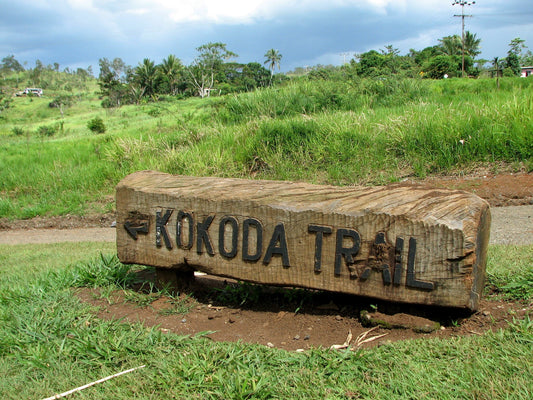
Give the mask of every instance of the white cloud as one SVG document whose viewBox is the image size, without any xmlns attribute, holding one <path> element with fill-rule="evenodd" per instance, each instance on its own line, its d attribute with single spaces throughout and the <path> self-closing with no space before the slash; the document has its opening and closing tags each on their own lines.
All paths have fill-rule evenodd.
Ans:
<svg viewBox="0 0 533 400">
<path fill-rule="evenodd" d="M 127 14 L 138 15 L 144 15 L 149 13 L 151 11 L 145 8 L 140 8 L 138 9 L 129 9 L 125 11 Z"/>
<path fill-rule="evenodd" d="M 331 0 L 327 1 L 321 0 L 156 0 L 151 3 L 165 10 L 174 22 L 181 22 L 200 21 L 229 24 L 248 23 L 263 19 L 273 19 L 280 15 L 293 14 L 305 14 L 313 11 L 328 10 L 347 7 L 369 10 L 379 14 L 383 14 L 390 10 L 405 12 L 409 4 L 419 3 L 422 8 L 431 8 L 435 12 L 443 2 L 438 0 L 429 0 L 425 1 L 415 0 Z"/>
</svg>

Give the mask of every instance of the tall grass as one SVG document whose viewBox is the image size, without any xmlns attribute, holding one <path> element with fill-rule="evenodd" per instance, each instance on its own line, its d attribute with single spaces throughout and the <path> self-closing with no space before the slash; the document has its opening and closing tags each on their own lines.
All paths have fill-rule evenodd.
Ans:
<svg viewBox="0 0 533 400">
<path fill-rule="evenodd" d="M 227 120 L 227 114 L 245 113 L 234 118 L 248 122 L 232 123 L 212 122 L 210 126 L 197 125 L 165 138 L 152 138 L 144 143 L 131 139 L 122 143 L 123 148 L 110 155 L 119 164 L 124 160 L 146 160 L 151 167 L 180 174 L 255 177 L 274 179 L 305 180 L 320 183 L 347 184 L 386 183 L 410 175 L 425 176 L 432 173 L 444 173 L 480 163 L 511 162 L 533 160 L 532 117 L 533 104 L 527 90 L 519 88 L 495 93 L 482 91 L 478 86 L 491 85 L 490 79 L 472 86 L 470 101 L 456 101 L 448 104 L 450 94 L 442 94 L 440 85 L 433 87 L 424 81 L 413 81 L 415 85 L 427 85 L 426 92 L 433 91 L 432 95 L 395 106 L 364 107 L 356 111 L 331 110 L 308 113 L 298 112 L 301 103 L 294 104 L 287 100 L 291 94 L 288 87 L 273 92 L 265 90 L 227 99 L 228 106 L 218 105 L 219 120 Z M 298 89 L 315 88 L 309 82 Z M 280 111 L 284 115 L 275 117 L 269 116 Z M 476 98 L 474 93 L 483 92 L 483 97 Z M 314 91 L 307 94 L 308 100 L 314 96 Z M 317 109 L 321 108 L 320 103 L 314 103 Z"/>
<path fill-rule="evenodd" d="M 427 95 L 429 86 L 425 81 L 409 79 L 384 78 L 380 80 L 360 79 L 345 81 L 299 81 L 291 83 L 284 87 L 272 89 L 263 89 L 234 96 L 227 96 L 220 102 L 218 116 L 224 123 L 233 122 L 242 122 L 246 120 L 258 118 L 280 118 L 302 114 L 312 114 L 329 111 L 355 111 L 371 107 L 392 107 L 399 106 Z"/>
</svg>

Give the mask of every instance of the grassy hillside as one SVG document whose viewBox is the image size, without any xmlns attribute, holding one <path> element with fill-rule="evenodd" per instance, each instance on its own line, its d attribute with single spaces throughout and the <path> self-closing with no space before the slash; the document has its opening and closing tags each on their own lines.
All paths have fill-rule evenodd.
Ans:
<svg viewBox="0 0 533 400">
<path fill-rule="evenodd" d="M 43 98 L 14 98 L 10 108 L 1 113 L 0 126 L 0 217 L 25 218 L 41 215 L 81 214 L 113 210 L 114 185 L 126 174 L 142 169 L 155 169 L 178 174 L 297 180 L 343 185 L 388 183 L 409 176 L 423 176 L 468 170 L 480 164 L 492 166 L 496 171 L 502 164 L 533 170 L 533 79 L 502 79 L 500 91 L 491 79 L 469 80 L 454 79 L 438 81 L 408 79 L 333 81 L 296 80 L 280 87 L 218 98 L 181 100 L 165 98 L 155 102 L 109 110 L 101 108 L 94 81 L 86 91 L 77 93 L 71 106 L 65 109 L 62 117 L 58 108 L 50 108 L 49 104 L 61 91 L 46 91 Z M 86 126 L 93 118 L 102 118 L 106 128 L 105 134 L 95 134 Z"/>
</svg>

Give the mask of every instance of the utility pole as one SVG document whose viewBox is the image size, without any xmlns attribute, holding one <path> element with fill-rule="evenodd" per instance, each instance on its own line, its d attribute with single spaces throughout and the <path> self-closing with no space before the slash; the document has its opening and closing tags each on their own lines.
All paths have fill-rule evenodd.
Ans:
<svg viewBox="0 0 533 400">
<path fill-rule="evenodd" d="M 346 64 L 346 57 L 350 54 L 346 52 L 344 52 L 339 54 L 341 55 L 339 56 L 343 57 L 343 65 Z"/>
<path fill-rule="evenodd" d="M 462 37 L 461 35 L 462 41 L 462 77 L 466 76 L 465 75 L 465 48 L 464 29 L 464 25 L 465 25 L 464 21 L 465 17 L 473 17 L 473 15 L 465 15 L 464 12 L 464 6 L 467 5 L 469 6 L 475 4 L 475 1 L 458 0 L 454 0 L 454 1 L 451 6 L 456 5 L 460 5 L 462 10 L 460 15 L 454 15 L 454 17 L 461 17 L 462 21 Z"/>
</svg>

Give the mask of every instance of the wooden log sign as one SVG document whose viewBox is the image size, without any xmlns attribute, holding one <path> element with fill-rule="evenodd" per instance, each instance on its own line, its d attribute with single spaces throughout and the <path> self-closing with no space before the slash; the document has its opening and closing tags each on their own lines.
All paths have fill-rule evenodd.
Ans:
<svg viewBox="0 0 533 400">
<path fill-rule="evenodd" d="M 483 290 L 490 223 L 490 210 L 487 202 L 467 192 L 400 185 L 365 188 L 322 186 L 303 183 L 178 176 L 143 170 L 128 176 L 117 185 L 117 241 L 118 255 L 121 262 L 187 270 L 193 269 L 216 275 L 263 284 L 303 287 L 365 296 L 399 302 L 457 307 L 476 310 Z"/>
</svg>

